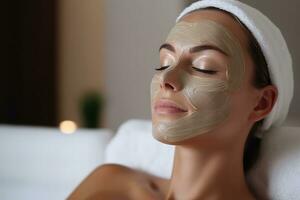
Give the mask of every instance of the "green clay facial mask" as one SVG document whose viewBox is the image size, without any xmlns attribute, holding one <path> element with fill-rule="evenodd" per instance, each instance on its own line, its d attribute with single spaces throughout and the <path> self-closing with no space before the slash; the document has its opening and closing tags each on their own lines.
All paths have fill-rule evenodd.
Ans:
<svg viewBox="0 0 300 200">
<path fill-rule="evenodd" d="M 159 140 L 170 142 L 179 142 L 211 131 L 227 118 L 230 113 L 230 99 L 229 92 L 238 89 L 243 81 L 245 68 L 243 60 L 242 51 L 238 41 L 229 33 L 225 27 L 220 24 L 210 20 L 205 20 L 195 23 L 181 22 L 177 23 L 171 31 L 167 38 L 166 42 L 170 44 L 175 44 L 183 51 L 192 47 L 202 45 L 212 45 L 217 47 L 227 54 L 230 58 L 230 62 L 227 66 L 226 76 L 226 80 L 222 80 L 217 78 L 203 77 L 192 74 L 185 70 L 181 70 L 180 78 L 183 88 L 180 92 L 191 106 L 193 110 L 185 115 L 177 119 L 171 120 L 159 119 L 153 122 L 153 136 Z M 164 81 L 177 66 L 180 61 L 178 59 L 175 63 L 166 69 L 154 75 L 151 84 L 151 100 L 152 108 L 161 91 L 160 86 Z"/>
</svg>

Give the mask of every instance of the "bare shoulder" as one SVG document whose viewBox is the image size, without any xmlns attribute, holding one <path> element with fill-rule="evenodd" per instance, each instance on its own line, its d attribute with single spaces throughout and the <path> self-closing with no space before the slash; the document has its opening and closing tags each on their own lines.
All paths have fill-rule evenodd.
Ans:
<svg viewBox="0 0 300 200">
<path fill-rule="evenodd" d="M 168 180 L 157 177 L 141 171 L 126 167 L 121 165 L 113 164 L 106 164 L 99 167 L 92 172 L 76 189 L 70 196 L 68 199 L 72 200 L 91 199 L 89 200 L 104 199 L 110 200 L 117 199 L 131 200 L 140 199 L 163 199 L 168 186 Z"/>
</svg>

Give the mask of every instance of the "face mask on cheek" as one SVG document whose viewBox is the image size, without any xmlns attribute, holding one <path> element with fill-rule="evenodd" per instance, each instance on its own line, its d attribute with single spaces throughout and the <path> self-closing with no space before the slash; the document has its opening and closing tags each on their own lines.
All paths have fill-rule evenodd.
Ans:
<svg viewBox="0 0 300 200">
<path fill-rule="evenodd" d="M 182 70 L 181 76 L 181 80 L 184 87 L 180 92 L 181 94 L 191 106 L 193 110 L 184 116 L 174 120 L 159 120 L 153 121 L 153 136 L 160 141 L 173 142 L 179 142 L 211 131 L 228 118 L 230 111 L 230 101 L 229 92 L 234 89 L 238 88 L 243 77 L 244 67 L 241 53 L 235 53 L 232 59 L 233 61 L 227 70 L 227 80 L 203 77 L 191 74 Z M 218 24 L 208 20 L 201 23 L 190 23 L 182 22 L 175 26 L 171 32 L 167 40 L 175 41 L 185 43 L 191 42 L 189 43 L 202 44 L 200 43 L 207 40 L 215 42 L 215 45 L 219 46 L 223 46 L 225 51 L 232 53 L 237 51 L 241 52 L 237 43 L 232 40 L 232 39 L 227 31 L 225 36 L 223 35 L 221 39 L 222 43 L 218 43 L 216 36 L 221 37 L 213 33 L 218 29 L 226 30 Z M 163 83 L 165 77 L 170 70 L 173 70 L 174 66 L 154 75 L 151 84 L 151 104 L 153 105 L 156 98 L 160 91 L 160 84 Z M 202 36 L 199 41 L 199 35 Z"/>
</svg>

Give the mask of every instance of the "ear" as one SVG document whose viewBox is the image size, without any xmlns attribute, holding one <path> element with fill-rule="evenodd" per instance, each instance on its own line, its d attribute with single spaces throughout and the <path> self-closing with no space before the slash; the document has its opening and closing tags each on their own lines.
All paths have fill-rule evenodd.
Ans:
<svg viewBox="0 0 300 200">
<path fill-rule="evenodd" d="M 254 122 L 260 121 L 261 120 L 265 118 L 272 110 L 274 106 L 277 99 L 278 93 L 278 91 L 276 87 L 272 85 L 271 85 L 264 87 L 265 88 L 259 90 L 259 97 L 255 107 L 254 108 L 250 116 L 250 120 Z"/>
</svg>

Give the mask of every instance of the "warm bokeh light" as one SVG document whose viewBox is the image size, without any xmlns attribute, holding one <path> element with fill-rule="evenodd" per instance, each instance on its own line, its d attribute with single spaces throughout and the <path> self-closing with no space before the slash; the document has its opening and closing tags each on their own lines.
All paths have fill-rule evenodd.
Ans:
<svg viewBox="0 0 300 200">
<path fill-rule="evenodd" d="M 77 127 L 76 123 L 72 121 L 66 120 L 67 121 L 62 121 L 59 126 L 61 132 L 65 134 L 71 134 L 75 132 L 77 128 Z"/>
</svg>

